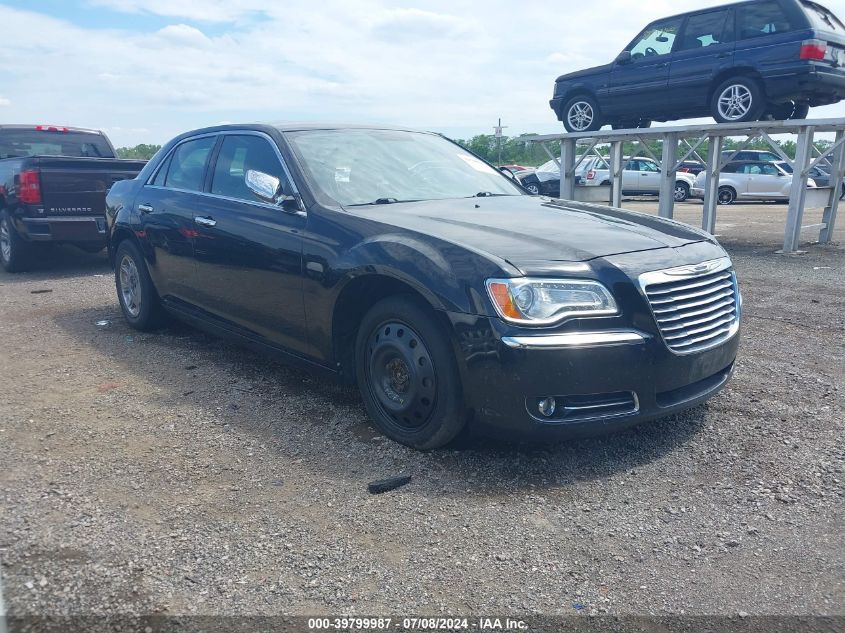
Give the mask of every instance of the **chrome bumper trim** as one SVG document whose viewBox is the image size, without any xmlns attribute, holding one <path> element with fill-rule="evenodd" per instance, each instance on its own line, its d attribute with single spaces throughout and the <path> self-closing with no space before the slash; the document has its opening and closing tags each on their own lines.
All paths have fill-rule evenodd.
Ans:
<svg viewBox="0 0 845 633">
<path fill-rule="evenodd" d="M 50 216 L 52 217 L 32 218 L 22 218 L 23 221 L 29 223 L 41 223 L 64 222 L 95 222 L 99 219 L 104 219 L 104 216 L 79 216 Z"/>
<path fill-rule="evenodd" d="M 636 344 L 644 343 L 645 339 L 644 335 L 631 331 L 610 331 L 608 332 L 577 332 L 547 335 L 503 337 L 502 341 L 507 347 L 517 349 L 535 349 L 552 350 Z"/>
</svg>

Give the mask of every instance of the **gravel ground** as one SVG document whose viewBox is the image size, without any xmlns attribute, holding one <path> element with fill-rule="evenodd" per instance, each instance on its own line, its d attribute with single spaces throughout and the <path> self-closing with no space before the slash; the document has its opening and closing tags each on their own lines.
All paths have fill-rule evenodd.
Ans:
<svg viewBox="0 0 845 633">
<path fill-rule="evenodd" d="M 735 377 L 727 389 L 701 408 L 611 437 L 536 448 L 477 439 L 455 449 L 420 454 L 381 438 L 369 424 L 357 394 L 182 326 L 147 335 L 131 331 L 120 317 L 106 258 L 60 248 L 33 273 L 0 276 L 0 331 L 3 341 L 0 392 L 0 570 L 7 609 L 11 615 L 50 614 L 563 614 L 845 614 L 845 561 L 843 511 L 845 404 L 845 248 L 812 246 L 799 258 L 776 255 L 786 207 L 743 206 L 720 211 L 719 232 L 738 269 L 745 300 L 743 341 Z M 402 473 L 413 475 L 410 485 L 383 495 L 368 495 L 367 482 Z M 678 206 L 678 217 L 692 221 L 701 211 L 695 203 Z M 654 209 L 654 203 L 634 202 L 631 208 Z"/>
</svg>

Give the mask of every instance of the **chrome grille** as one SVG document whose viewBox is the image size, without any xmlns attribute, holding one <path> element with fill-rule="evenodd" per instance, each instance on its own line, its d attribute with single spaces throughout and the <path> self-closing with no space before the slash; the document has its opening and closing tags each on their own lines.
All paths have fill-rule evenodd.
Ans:
<svg viewBox="0 0 845 633">
<path fill-rule="evenodd" d="M 663 339 L 671 350 L 680 353 L 699 351 L 722 343 L 736 332 L 739 321 L 739 295 L 735 274 L 727 258 L 697 266 L 647 273 L 641 276 L 640 280 Z M 701 267 L 705 272 L 696 272 Z"/>
</svg>

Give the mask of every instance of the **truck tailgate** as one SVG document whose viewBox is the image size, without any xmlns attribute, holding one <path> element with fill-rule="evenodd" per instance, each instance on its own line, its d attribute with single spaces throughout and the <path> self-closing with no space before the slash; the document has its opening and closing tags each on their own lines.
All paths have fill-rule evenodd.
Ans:
<svg viewBox="0 0 845 633">
<path fill-rule="evenodd" d="M 116 181 L 134 178 L 144 165 L 144 161 L 61 157 L 38 157 L 38 166 L 44 211 L 46 216 L 102 216 L 105 211 L 105 194 Z"/>
</svg>

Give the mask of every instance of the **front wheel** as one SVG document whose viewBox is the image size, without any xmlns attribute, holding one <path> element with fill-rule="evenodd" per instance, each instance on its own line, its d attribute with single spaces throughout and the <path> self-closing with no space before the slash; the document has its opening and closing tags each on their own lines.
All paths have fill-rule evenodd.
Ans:
<svg viewBox="0 0 845 633">
<path fill-rule="evenodd" d="M 736 191 L 730 187 L 724 186 L 719 188 L 718 192 L 718 196 L 717 200 L 719 205 L 730 205 L 734 203 L 736 199 Z"/>
<path fill-rule="evenodd" d="M 391 439 L 417 449 L 426 450 L 445 446 L 459 434 L 466 422 L 460 379 L 447 331 L 437 323 L 433 310 L 421 300 L 409 295 L 398 295 L 380 301 L 365 315 L 357 334 L 355 359 L 357 380 L 367 411 L 380 430 Z"/>
<path fill-rule="evenodd" d="M 572 98 L 568 101 L 563 110 L 563 123 L 567 131 L 573 133 L 578 132 L 597 131 L 602 127 L 603 123 L 598 105 L 595 99 L 587 95 L 581 95 Z"/>
<path fill-rule="evenodd" d="M 674 200 L 677 202 L 681 202 L 685 201 L 689 198 L 690 192 L 690 188 L 688 184 L 684 182 L 676 182 L 674 190 Z"/>
<path fill-rule="evenodd" d="M 763 114 L 767 106 L 762 89 L 755 79 L 748 77 L 737 77 L 727 80 L 717 87 L 711 97 L 711 114 L 718 123 L 730 123 L 754 121 L 759 120 Z"/>
<path fill-rule="evenodd" d="M 0 212 L 0 263 L 6 271 L 11 273 L 22 272 L 28 269 L 31 263 L 32 245 L 24 240 L 16 231 L 8 211 L 4 210 Z"/>
<path fill-rule="evenodd" d="M 525 184 L 524 187 L 531 195 L 540 195 L 540 190 L 538 185 L 534 183 L 530 183 L 526 185 Z"/>
<path fill-rule="evenodd" d="M 148 272 L 142 254 L 136 245 L 129 240 L 125 240 L 118 245 L 115 256 L 115 284 L 121 309 L 126 320 L 132 328 L 142 331 L 148 331 L 154 329 L 160 325 L 163 319 L 163 310 L 157 293 Z"/>
</svg>

